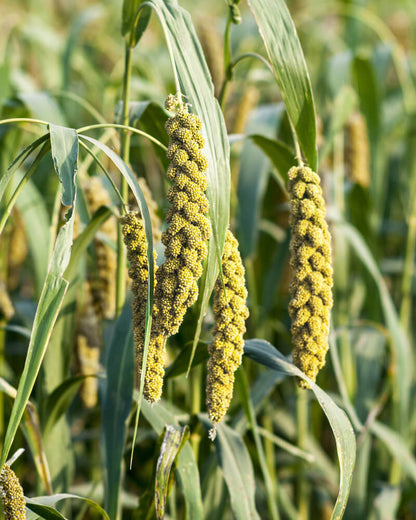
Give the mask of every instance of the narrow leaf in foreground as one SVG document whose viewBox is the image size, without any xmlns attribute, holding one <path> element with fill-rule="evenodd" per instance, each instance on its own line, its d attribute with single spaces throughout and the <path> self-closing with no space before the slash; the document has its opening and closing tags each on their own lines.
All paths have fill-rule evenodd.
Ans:
<svg viewBox="0 0 416 520">
<path fill-rule="evenodd" d="M 0 468 L 5 463 L 18 427 L 37 377 L 48 343 L 69 283 L 62 277 L 69 262 L 72 243 L 74 217 L 75 211 L 71 211 L 67 222 L 61 229 L 56 240 L 48 272 L 39 301 L 25 363 L 5 436 L 0 462 Z M 65 128 L 64 130 L 57 132 L 51 145 L 54 162 L 58 174 L 65 184 L 67 205 L 74 207 L 76 196 L 74 181 L 77 168 L 78 152 L 78 137 L 74 129 Z M 72 199 L 68 196 L 70 192 Z"/>
<path fill-rule="evenodd" d="M 294 127 L 296 134 L 309 166 L 316 172 L 317 167 L 316 126 L 314 101 L 308 72 L 302 49 L 292 20 L 284 0 L 247 0 L 255 18 L 266 49 L 290 119 Z"/>
</svg>

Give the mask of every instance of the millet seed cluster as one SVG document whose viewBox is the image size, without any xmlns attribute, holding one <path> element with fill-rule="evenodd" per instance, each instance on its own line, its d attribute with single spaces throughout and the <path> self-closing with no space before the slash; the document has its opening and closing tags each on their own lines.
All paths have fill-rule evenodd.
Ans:
<svg viewBox="0 0 416 520">
<path fill-rule="evenodd" d="M 333 284 L 332 277 L 330 237 L 325 217 L 325 204 L 322 194 L 319 176 L 307 167 L 292 167 L 289 172 L 288 190 L 290 197 L 290 223 L 292 227 L 292 235 L 290 247 L 293 278 L 290 289 L 292 297 L 289 307 L 289 313 L 292 319 L 293 362 L 314 382 L 317 374 L 325 362 L 325 358 L 328 347 L 329 321 L 332 304 L 331 288 Z M 308 384 L 301 380 L 298 385 L 308 388 Z"/>
</svg>

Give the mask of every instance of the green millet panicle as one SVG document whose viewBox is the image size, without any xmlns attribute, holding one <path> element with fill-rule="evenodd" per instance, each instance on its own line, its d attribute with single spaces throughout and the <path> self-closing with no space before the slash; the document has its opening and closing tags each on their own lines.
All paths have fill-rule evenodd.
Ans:
<svg viewBox="0 0 416 520">
<path fill-rule="evenodd" d="M 211 227 L 207 215 L 209 210 L 208 201 L 204 193 L 207 187 L 206 173 L 207 161 L 200 149 L 205 145 L 201 132 L 201 120 L 195 115 L 189 113 L 187 107 L 178 105 L 174 96 L 170 95 L 166 101 L 166 107 L 170 110 L 176 110 L 175 115 L 169 118 L 165 126 L 170 137 L 167 155 L 171 162 L 166 176 L 173 182 L 166 196 L 171 205 L 166 216 L 168 226 L 162 235 L 162 242 L 165 246 L 165 261 L 156 273 L 155 299 L 158 308 L 157 323 L 158 331 L 165 337 L 177 333 L 188 308 L 196 302 L 198 295 L 198 280 L 202 273 L 201 263 L 207 256 L 207 241 L 211 234 Z"/>
<path fill-rule="evenodd" d="M 222 260 L 223 284 L 219 275 L 214 288 L 214 304 L 213 308 L 216 325 L 214 329 L 214 338 L 208 348 L 209 354 L 207 383 L 206 392 L 207 396 L 206 400 L 209 418 L 215 425 L 223 419 L 229 407 L 233 393 L 234 373 L 241 363 L 243 351 L 243 337 L 246 330 L 245 322 L 249 314 L 246 304 L 247 292 L 245 284 L 244 269 L 238 248 L 238 243 L 231 231 L 227 231 Z M 215 437 L 215 429 L 210 435 Z"/>
<path fill-rule="evenodd" d="M 136 353 L 136 360 L 137 370 L 140 378 L 142 368 L 145 334 L 145 324 L 148 277 L 149 273 L 147 259 L 147 242 L 144 228 L 139 213 L 130 213 L 120 218 L 125 243 L 127 247 L 127 254 L 130 265 L 129 270 L 129 276 L 132 282 L 133 303 L 132 301 L 133 330 Z M 165 338 L 157 332 L 155 320 L 159 311 L 154 304 L 152 327 L 147 359 L 144 389 L 144 397 L 151 402 L 155 402 L 160 399 L 162 393 L 165 358 Z"/>
<path fill-rule="evenodd" d="M 293 272 L 293 277 L 290 288 L 292 298 L 289 305 L 289 312 L 292 322 L 293 362 L 314 382 L 320 369 L 324 366 L 328 343 L 330 311 L 332 304 L 331 288 L 333 284 L 332 275 L 330 236 L 325 218 L 325 206 L 319 176 L 307 167 L 294 167 L 289 170 L 288 190 L 290 197 L 290 224 L 292 228 L 292 236 L 290 246 L 291 258 L 290 262 Z M 309 384 L 299 380 L 299 386 L 309 388 Z"/>
<path fill-rule="evenodd" d="M 25 505 L 25 501 L 23 491 L 18 479 L 12 469 L 5 463 L 0 475 L 0 488 L 4 520 L 26 520 Z"/>
</svg>

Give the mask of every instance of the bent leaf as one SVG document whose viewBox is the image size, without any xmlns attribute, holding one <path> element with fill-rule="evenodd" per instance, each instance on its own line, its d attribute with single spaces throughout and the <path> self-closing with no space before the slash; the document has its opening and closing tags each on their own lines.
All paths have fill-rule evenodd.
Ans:
<svg viewBox="0 0 416 520">
<path fill-rule="evenodd" d="M 332 513 L 331 520 L 341 519 L 344 513 L 346 507 L 350 489 L 356 454 L 356 445 L 354 433 L 350 423 L 346 415 L 320 387 L 313 382 L 294 365 L 287 360 L 282 354 L 269 343 L 263 340 L 253 339 L 245 342 L 244 353 L 249 357 L 258 363 L 283 373 L 287 375 L 299 377 L 306 381 L 310 386 L 329 421 L 335 438 L 340 468 L 340 480 L 338 496 Z"/>
</svg>

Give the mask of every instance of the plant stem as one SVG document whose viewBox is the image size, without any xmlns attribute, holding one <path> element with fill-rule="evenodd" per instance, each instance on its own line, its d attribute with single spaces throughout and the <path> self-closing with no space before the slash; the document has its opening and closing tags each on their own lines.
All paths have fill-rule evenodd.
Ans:
<svg viewBox="0 0 416 520">
<path fill-rule="evenodd" d="M 306 445 L 308 425 L 308 395 L 306 391 L 299 388 L 297 390 L 298 397 L 297 402 L 297 444 L 300 450 L 305 451 Z M 309 487 L 307 481 L 305 469 L 305 463 L 301 461 L 297 482 L 297 502 L 300 520 L 308 520 L 309 516 Z"/>
<path fill-rule="evenodd" d="M 219 102 L 222 109 L 225 103 L 228 85 L 232 78 L 231 53 L 231 41 L 230 34 L 232 22 L 231 15 L 229 9 L 224 36 L 224 79 L 219 96 Z"/>
<path fill-rule="evenodd" d="M 120 314 L 125 301 L 126 291 L 126 251 L 124 247 L 122 231 L 119 224 L 117 239 L 117 267 L 116 306 L 116 317 Z M 131 74 L 131 63 L 132 49 L 126 42 L 125 53 L 125 65 L 123 81 L 123 117 L 122 121 L 124 125 L 128 126 L 129 122 L 129 102 Z M 120 154 L 125 163 L 129 163 L 130 142 L 131 134 L 126 129 L 121 132 L 121 147 Z M 120 193 L 125 205 L 128 201 L 128 184 L 123 175 L 120 182 Z"/>
</svg>

